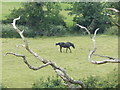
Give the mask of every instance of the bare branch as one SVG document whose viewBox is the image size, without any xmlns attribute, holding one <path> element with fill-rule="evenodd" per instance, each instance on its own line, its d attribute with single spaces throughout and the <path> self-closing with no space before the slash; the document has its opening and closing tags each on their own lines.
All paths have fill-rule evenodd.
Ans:
<svg viewBox="0 0 120 90">
<path fill-rule="evenodd" d="M 109 56 L 105 56 L 96 54 L 93 55 L 97 56 L 107 58 L 114 60 L 118 59 L 119 58 L 114 58 Z"/>
<path fill-rule="evenodd" d="M 20 16 L 12 21 L 14 22 L 10 24 L 12 24 L 14 29 L 17 29 L 16 24 L 15 26 L 16 21 L 20 19 Z"/>
<path fill-rule="evenodd" d="M 91 37 L 91 34 L 87 28 L 78 24 L 75 24 L 81 28 L 84 28 L 88 33 L 93 42 L 93 50 L 91 50 L 88 56 L 88 61 L 89 61 L 93 64 L 98 64 L 111 63 L 120 63 L 120 59 L 107 56 L 97 55 L 99 54 L 94 54 L 97 48 L 96 47 L 96 39 L 95 41 L 96 34 L 99 29 L 99 28 L 96 29 L 94 33 L 94 35 L 95 36 Z M 92 55 L 96 55 L 96 56 L 108 58 L 108 59 L 100 61 L 98 61 L 92 60 Z M 112 60 L 111 61 L 111 59 L 112 59 Z"/>
<path fill-rule="evenodd" d="M 23 55 L 10 52 L 11 53 L 6 53 L 6 55 L 10 54 L 18 57 L 22 57 L 24 61 L 24 62 L 29 68 L 34 70 L 38 70 L 51 64 L 51 62 L 49 62 L 45 64 L 38 67 L 34 67 L 30 65 L 26 59 L 26 56 Z"/>
<path fill-rule="evenodd" d="M 120 13 L 120 11 L 114 8 L 105 8 L 108 10 L 115 11 L 113 12 Z"/>
<path fill-rule="evenodd" d="M 105 9 L 110 10 L 116 12 L 118 14 L 118 18 L 120 15 L 120 11 L 114 8 L 107 8 Z M 119 28 L 120 28 L 120 24 L 116 22 L 113 20 L 111 19 L 113 19 L 111 15 L 109 14 L 106 15 L 109 16 L 114 24 Z"/>
<path fill-rule="evenodd" d="M 24 30 L 22 31 L 21 31 L 17 28 L 15 24 L 16 24 L 16 21 L 20 19 L 20 15 L 18 18 L 14 19 L 12 24 L 14 29 L 18 32 L 25 44 L 26 45 L 23 45 L 21 46 L 25 47 L 26 50 L 30 53 L 36 58 L 44 64 L 38 67 L 34 67 L 30 65 L 27 61 L 25 56 L 23 55 L 10 52 L 11 53 L 6 53 L 6 55 L 9 54 L 19 57 L 22 57 L 24 61 L 24 62 L 30 69 L 34 70 L 38 70 L 49 65 L 52 66 L 52 67 L 58 75 L 59 76 L 65 81 L 66 85 L 69 85 L 67 86 L 72 88 L 71 85 L 78 84 L 81 88 L 85 88 L 85 86 L 83 82 L 76 80 L 72 79 L 66 72 L 63 68 L 60 67 L 55 63 L 51 61 L 45 59 L 41 57 L 36 53 L 29 48 L 29 46 L 28 42 L 24 36 L 23 34 Z"/>
<path fill-rule="evenodd" d="M 95 39 L 97 31 L 100 29 L 98 28 L 97 28 L 94 33 L 94 35 L 92 39 Z"/>
<path fill-rule="evenodd" d="M 75 24 L 81 28 L 86 30 L 90 37 L 92 40 L 92 38 L 91 34 L 87 28 L 78 24 Z"/>
</svg>

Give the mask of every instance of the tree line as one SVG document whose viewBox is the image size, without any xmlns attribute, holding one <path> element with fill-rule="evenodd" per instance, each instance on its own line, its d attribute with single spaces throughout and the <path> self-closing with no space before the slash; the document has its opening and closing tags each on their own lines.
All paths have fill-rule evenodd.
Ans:
<svg viewBox="0 0 120 90">
<path fill-rule="evenodd" d="M 21 3 L 22 5 L 20 8 L 11 10 L 11 12 L 4 21 L 3 19 L 2 22 L 4 25 L 3 24 L 3 29 L 2 34 L 3 32 L 3 37 L 9 37 L 11 36 L 9 34 L 12 28 L 8 25 L 6 27 L 6 24 L 9 24 L 11 23 L 13 19 L 19 16 L 23 17 L 22 18 L 19 22 L 18 25 L 19 25 L 18 27 L 25 29 L 25 35 L 29 37 L 42 36 L 61 36 L 67 33 L 72 33 L 86 34 L 86 32 L 75 25 L 71 26 L 73 27 L 68 27 L 66 24 L 64 16 L 60 14 L 60 11 L 62 11 L 61 3 L 59 2 L 27 2 L 25 3 Z M 73 20 L 74 24 L 79 24 L 89 28 L 88 29 L 92 34 L 96 28 L 100 28 L 99 34 L 100 33 L 104 33 L 108 28 L 112 27 L 112 24 L 110 20 L 106 14 L 108 13 L 113 14 L 115 13 L 106 10 L 106 8 L 110 7 L 115 8 L 119 10 L 119 6 L 118 2 L 63 2 L 68 4 L 72 6 L 63 10 L 70 11 L 68 14 L 69 15 L 73 16 Z M 112 16 L 115 18 L 116 18 L 114 15 Z M 14 35 L 13 35 L 10 37 L 14 37 Z M 11 28 L 10 30 L 7 29 Z"/>
</svg>

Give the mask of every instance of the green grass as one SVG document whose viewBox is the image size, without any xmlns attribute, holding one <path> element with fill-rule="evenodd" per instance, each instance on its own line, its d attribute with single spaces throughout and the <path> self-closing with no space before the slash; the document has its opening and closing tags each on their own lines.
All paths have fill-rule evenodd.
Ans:
<svg viewBox="0 0 120 90">
<path fill-rule="evenodd" d="M 75 79 L 78 79 L 87 77 L 91 75 L 95 76 L 104 77 L 115 68 L 119 65 L 111 63 L 100 65 L 95 65 L 88 62 L 88 58 L 89 50 L 90 50 L 94 47 L 92 47 L 93 43 L 92 42 L 88 36 L 69 36 L 67 37 L 56 37 L 32 38 L 28 38 L 30 46 L 30 48 L 42 57 L 46 59 L 50 60 L 54 62 L 61 67 L 65 69 L 69 75 Z M 23 42 L 21 39 L 17 39 L 13 38 L 12 39 L 8 38 L 3 38 L 2 41 L 2 49 L 3 57 L 2 62 L 3 74 L 2 72 L 3 78 L 3 84 L 8 87 L 13 88 L 28 88 L 32 87 L 32 84 L 41 77 L 45 79 L 46 78 L 49 76 L 55 76 L 56 74 L 53 69 L 49 66 L 39 70 L 35 71 L 29 69 L 24 63 L 22 59 L 11 55 L 5 56 L 3 55 L 7 52 L 16 52 L 15 46 L 17 45 L 15 44 L 23 44 Z M 108 36 L 102 35 L 104 36 L 98 36 L 96 37 L 97 43 L 97 49 L 96 53 L 98 54 L 111 56 L 114 57 L 118 57 L 118 40 L 117 36 Z M 62 42 L 70 41 L 74 43 L 76 48 L 77 49 L 72 49 L 72 53 L 65 53 L 65 49 L 63 53 L 60 53 L 59 51 L 59 47 L 54 45 L 57 41 L 58 43 L 60 41 L 64 41 Z M 40 62 L 28 53 L 24 48 L 20 47 L 19 48 L 18 53 L 23 54 L 27 56 L 27 59 L 31 65 L 36 66 L 42 65 L 42 63 Z M 101 60 L 101 57 L 100 59 L 97 57 L 93 57 L 93 59 L 97 60 Z"/>
</svg>

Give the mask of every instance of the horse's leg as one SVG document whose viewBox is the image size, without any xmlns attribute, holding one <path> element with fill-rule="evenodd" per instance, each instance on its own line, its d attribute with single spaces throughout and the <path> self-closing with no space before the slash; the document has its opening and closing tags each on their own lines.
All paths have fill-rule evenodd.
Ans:
<svg viewBox="0 0 120 90">
<path fill-rule="evenodd" d="M 60 51 L 62 54 L 62 47 L 60 47 Z"/>
<path fill-rule="evenodd" d="M 72 53 L 71 49 L 70 48 L 69 46 L 70 53 Z"/>
<path fill-rule="evenodd" d="M 68 49 L 67 47 L 66 50 L 66 54 L 68 50 Z"/>
</svg>

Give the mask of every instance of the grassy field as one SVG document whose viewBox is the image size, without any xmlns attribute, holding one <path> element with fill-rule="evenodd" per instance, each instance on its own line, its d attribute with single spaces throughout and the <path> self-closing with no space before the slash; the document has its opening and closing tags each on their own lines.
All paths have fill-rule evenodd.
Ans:
<svg viewBox="0 0 120 90">
<path fill-rule="evenodd" d="M 63 67 L 67 71 L 69 75 L 75 79 L 78 79 L 87 77 L 91 75 L 93 76 L 106 77 L 106 75 L 112 71 L 113 69 L 118 67 L 118 64 L 108 63 L 110 64 L 99 65 L 95 65 L 88 62 L 87 57 L 89 53 L 89 49 L 90 51 L 93 47 L 91 46 L 93 45 L 92 42 L 88 36 L 71 36 L 66 37 L 53 37 L 33 38 L 28 38 L 30 46 L 31 49 L 37 53 L 42 57 L 46 59 L 48 59 L 54 62 L 61 67 Z M 19 58 L 11 55 L 5 56 L 3 55 L 7 52 L 16 52 L 15 46 L 17 45 L 15 44 L 20 44 L 24 42 L 20 39 L 11 38 L 3 38 L 2 41 L 2 53 L 3 57 L 2 62 L 3 74 L 2 72 L 3 78 L 3 84 L 11 88 L 30 88 L 35 81 L 42 77 L 45 79 L 46 78 L 49 76 L 55 76 L 56 74 L 53 69 L 49 66 L 44 68 L 37 71 L 30 70 L 23 62 L 22 58 Z M 118 37 L 116 36 L 109 36 L 101 35 L 103 36 L 98 36 L 96 37 L 97 43 L 97 54 L 106 55 L 114 57 L 118 57 Z M 69 41 L 74 43 L 76 48 L 74 49 L 70 48 L 72 49 L 72 53 L 65 53 L 65 49 L 63 53 L 60 53 L 59 51 L 59 47 L 54 45 L 57 41 L 58 43 L 60 41 Z M 36 66 L 42 65 L 43 64 L 34 58 L 34 57 L 21 47 L 19 47 L 18 52 L 18 53 L 23 54 L 27 56 L 27 59 L 31 65 Z M 102 59 L 97 57 L 93 57 L 93 59 L 100 60 Z"/>
</svg>

